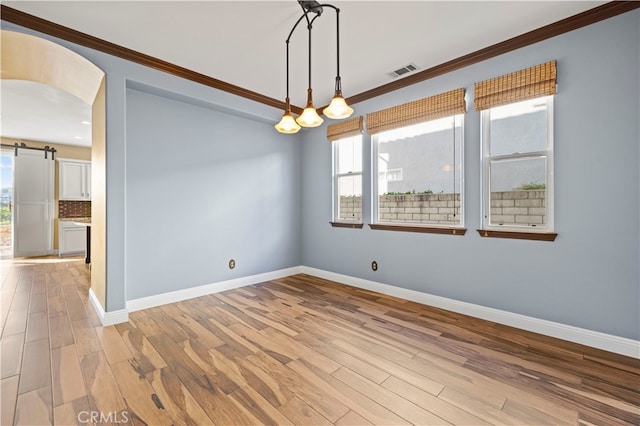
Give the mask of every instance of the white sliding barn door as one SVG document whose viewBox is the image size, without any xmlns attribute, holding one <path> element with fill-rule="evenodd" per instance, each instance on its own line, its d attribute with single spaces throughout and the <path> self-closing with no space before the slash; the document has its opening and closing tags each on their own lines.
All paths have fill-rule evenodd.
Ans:
<svg viewBox="0 0 640 426">
<path fill-rule="evenodd" d="M 53 238 L 54 170 L 55 162 L 51 159 L 52 154 L 48 152 L 45 160 L 45 152 L 33 150 L 19 149 L 17 158 L 15 156 L 14 187 L 15 217 L 14 256 L 33 256 L 53 254 Z"/>
</svg>

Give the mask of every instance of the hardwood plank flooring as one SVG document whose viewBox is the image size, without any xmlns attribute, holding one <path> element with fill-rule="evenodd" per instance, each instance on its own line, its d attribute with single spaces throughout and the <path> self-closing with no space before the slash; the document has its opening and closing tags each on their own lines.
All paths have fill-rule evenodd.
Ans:
<svg viewBox="0 0 640 426">
<path fill-rule="evenodd" d="M 86 396 L 86 392 L 75 345 L 71 345 L 51 350 L 51 361 L 53 404 L 57 406 L 74 400 Z"/>
<path fill-rule="evenodd" d="M 611 353 L 320 279 L 302 274 L 132 313 L 128 323 L 102 328 L 88 298 L 90 273 L 81 258 L 60 259 L 48 257 L 2 261 L 2 285 L 0 289 L 1 425 L 15 424 L 240 425 L 449 425 L 640 425 L 640 360 Z"/>
</svg>

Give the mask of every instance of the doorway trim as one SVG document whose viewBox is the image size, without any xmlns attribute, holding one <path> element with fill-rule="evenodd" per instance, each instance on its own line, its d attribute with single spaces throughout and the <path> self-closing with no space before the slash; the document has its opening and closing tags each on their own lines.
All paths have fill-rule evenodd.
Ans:
<svg viewBox="0 0 640 426">
<path fill-rule="evenodd" d="M 90 297 L 104 324 L 107 291 L 106 272 L 106 104 L 105 84 L 106 75 L 100 68 L 76 52 L 45 39 L 15 31 L 1 30 L 1 65 L 0 78 L 33 81 L 52 86 L 77 96 L 92 107 L 92 239 L 91 243 L 92 265 Z"/>
</svg>

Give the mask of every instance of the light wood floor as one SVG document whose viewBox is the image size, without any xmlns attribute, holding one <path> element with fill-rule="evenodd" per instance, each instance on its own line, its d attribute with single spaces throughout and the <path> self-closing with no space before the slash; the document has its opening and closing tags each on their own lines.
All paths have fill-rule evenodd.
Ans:
<svg viewBox="0 0 640 426">
<path fill-rule="evenodd" d="M 29 261 L 2 262 L 1 424 L 79 424 L 85 422 L 122 424 L 179 425 L 289 425 L 443 424 L 594 425 L 640 424 L 640 361 L 600 351 L 307 276 L 300 275 L 133 313 L 126 324 L 103 328 L 88 301 L 89 272 L 81 260 L 64 261 L 52 258 Z"/>
</svg>

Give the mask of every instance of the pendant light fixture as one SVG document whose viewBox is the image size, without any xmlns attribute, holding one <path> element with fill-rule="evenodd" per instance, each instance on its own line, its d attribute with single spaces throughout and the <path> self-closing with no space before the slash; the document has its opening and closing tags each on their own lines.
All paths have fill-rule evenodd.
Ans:
<svg viewBox="0 0 640 426">
<path fill-rule="evenodd" d="M 336 38 L 337 42 L 336 46 L 337 58 L 337 71 L 335 81 L 335 90 L 334 95 L 328 107 L 323 110 L 324 115 L 332 119 L 342 119 L 347 118 L 353 114 L 353 110 L 346 102 L 342 94 L 340 71 L 340 49 L 339 26 L 339 9 L 336 9 Z"/>
<path fill-rule="evenodd" d="M 336 49 L 337 59 L 337 71 L 334 96 L 330 103 L 322 112 L 330 119 L 340 119 L 347 118 L 353 113 L 353 109 L 348 106 L 342 94 L 339 59 L 339 49 L 340 45 L 339 34 L 339 9 L 331 4 L 321 4 L 316 1 L 302 1 L 297 1 L 303 9 L 303 13 L 292 28 L 286 40 L 286 90 L 285 111 L 280 122 L 274 126 L 280 133 L 292 134 L 297 132 L 302 127 L 314 128 L 321 125 L 323 121 L 313 104 L 311 81 L 312 30 L 313 22 L 323 13 L 323 7 L 328 7 L 334 9 L 336 13 L 336 35 L 337 45 Z M 294 120 L 291 108 L 289 94 L 289 45 L 290 39 L 297 26 L 304 18 L 307 22 L 308 38 L 308 80 L 307 103 L 301 115 Z M 312 19 L 308 18 L 310 13 L 316 14 Z"/>
<path fill-rule="evenodd" d="M 286 134 L 293 134 L 298 132 L 301 127 L 297 123 L 292 114 L 291 110 L 289 94 L 289 39 L 287 39 L 286 44 L 286 90 L 285 111 L 279 123 L 276 124 L 275 127 L 278 132 Z"/>
<path fill-rule="evenodd" d="M 301 115 L 295 120 L 299 125 L 303 127 L 311 128 L 320 126 L 324 120 L 319 115 L 314 107 L 312 98 L 311 75 L 311 55 L 312 25 L 313 19 L 308 25 L 308 80 L 307 103 Z M 316 14 L 314 20 L 322 13 L 320 8 L 320 12 Z"/>
</svg>

